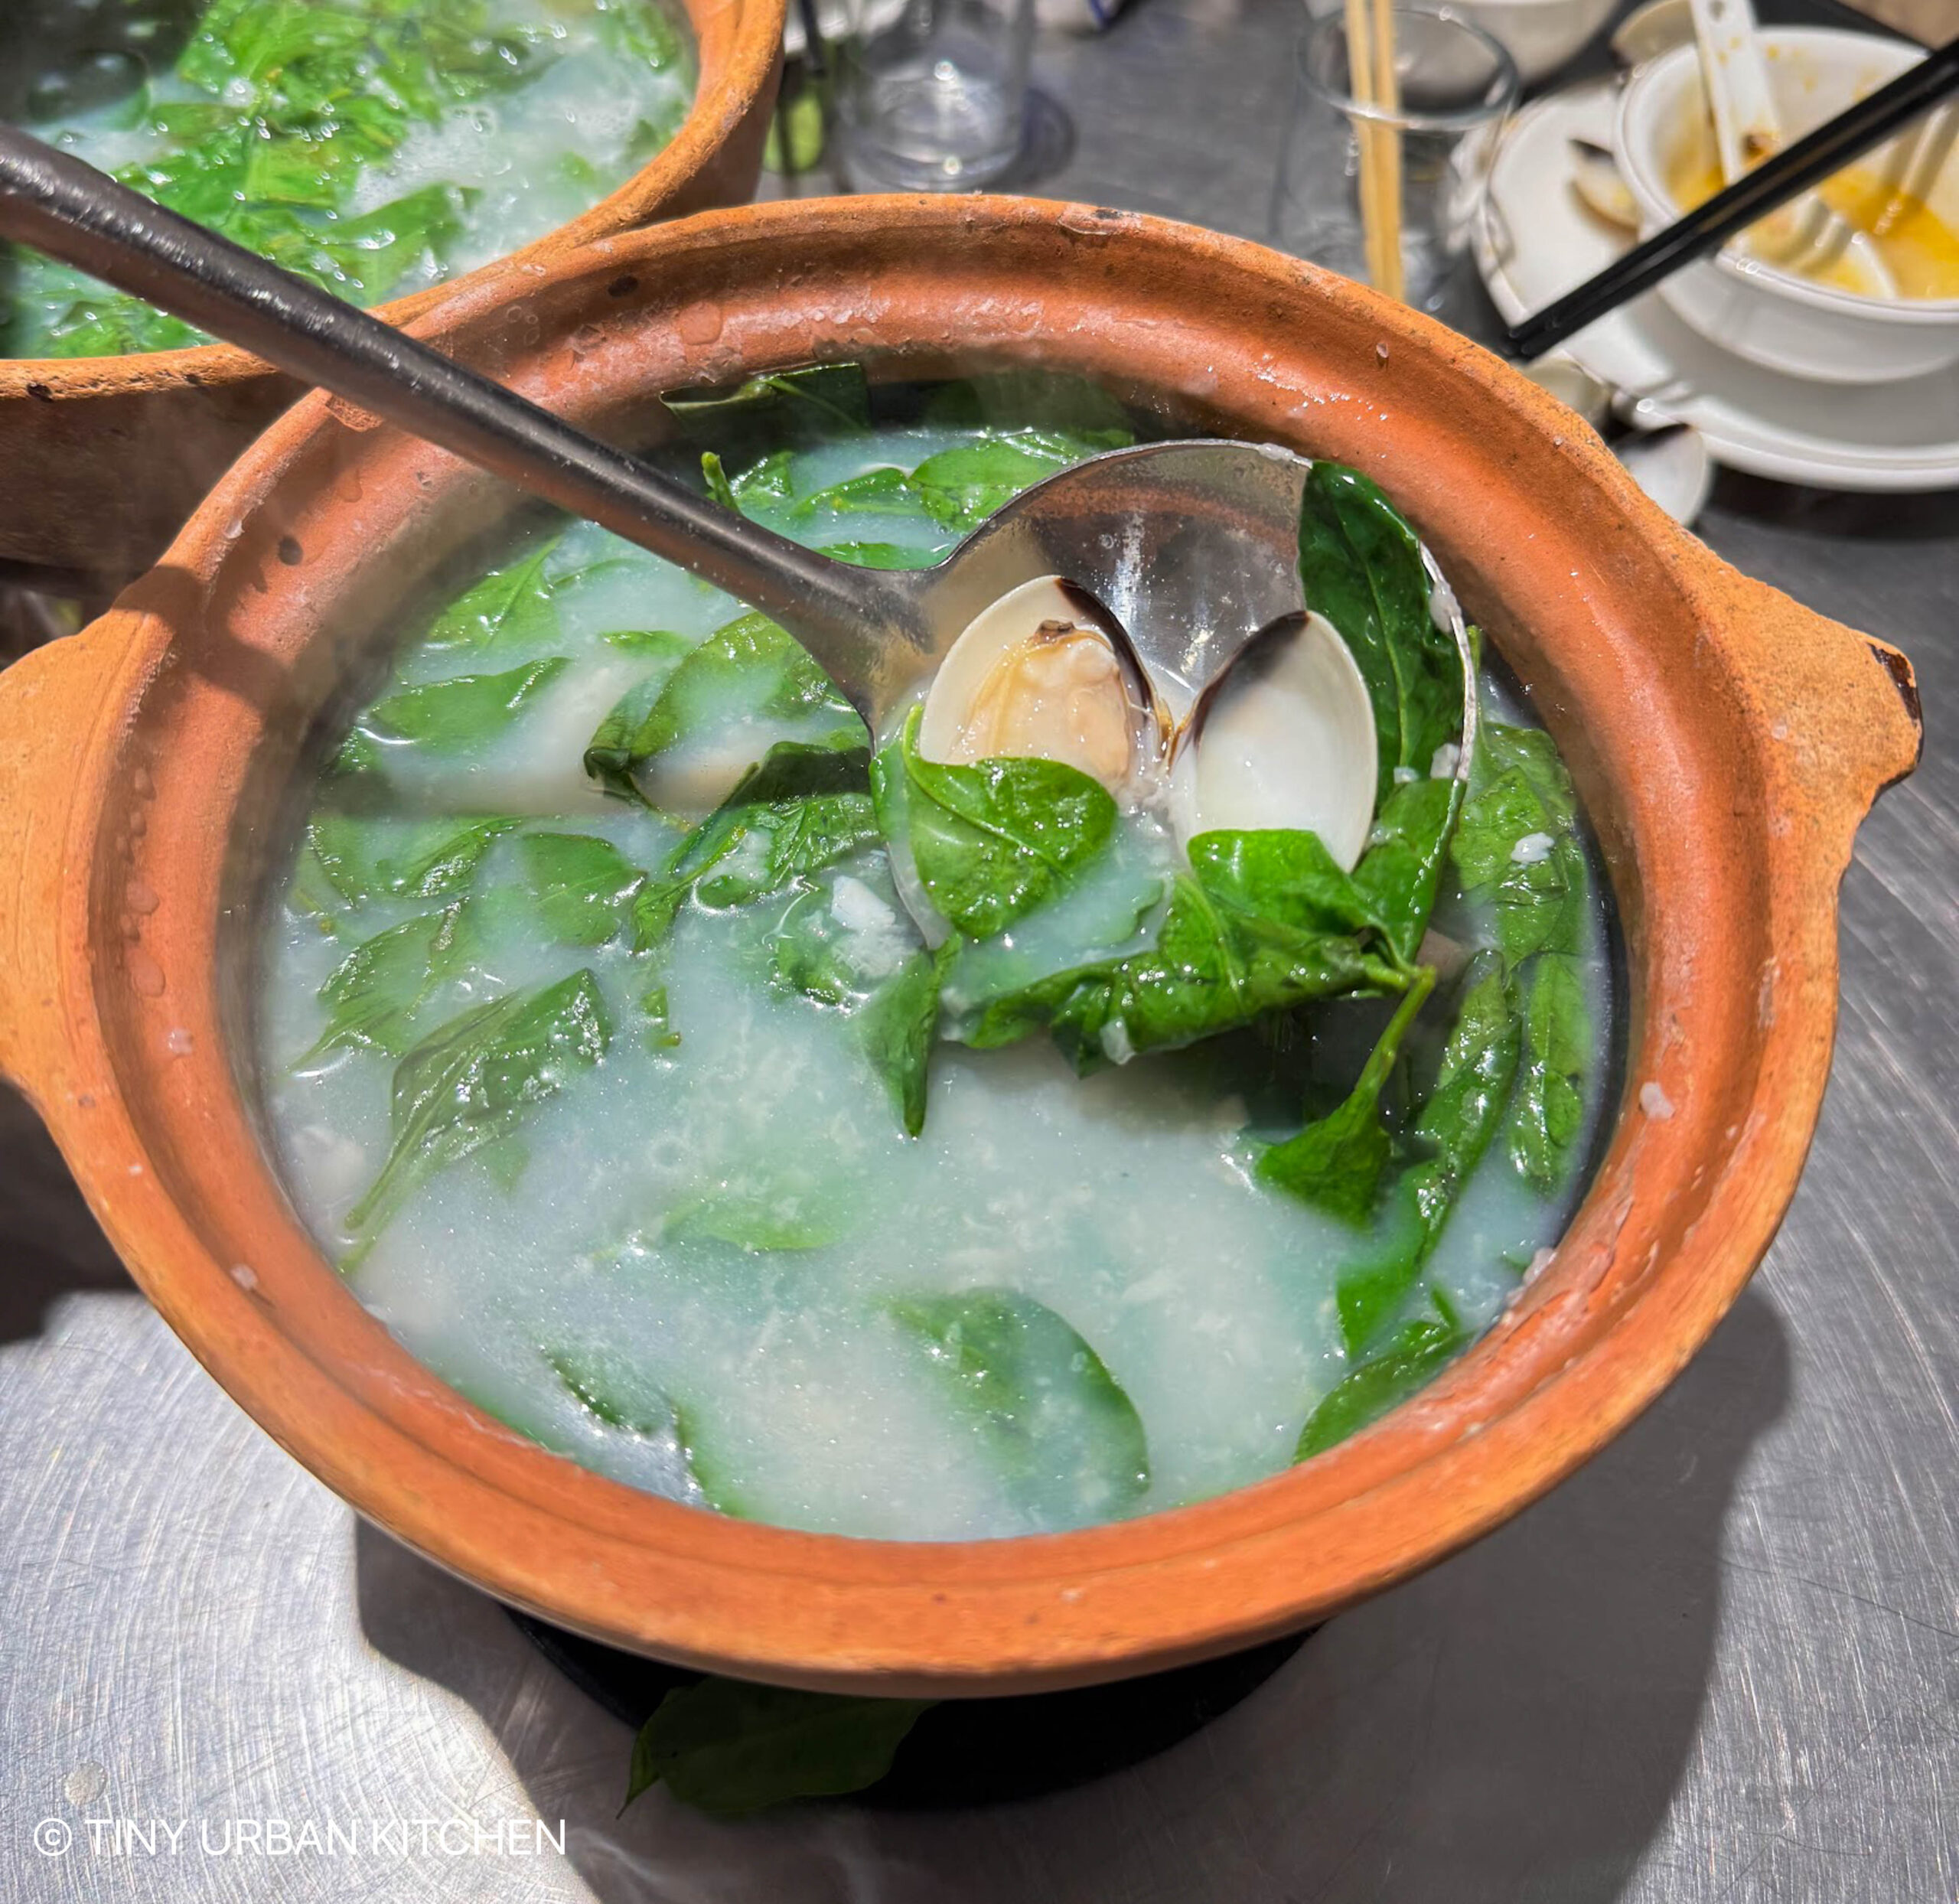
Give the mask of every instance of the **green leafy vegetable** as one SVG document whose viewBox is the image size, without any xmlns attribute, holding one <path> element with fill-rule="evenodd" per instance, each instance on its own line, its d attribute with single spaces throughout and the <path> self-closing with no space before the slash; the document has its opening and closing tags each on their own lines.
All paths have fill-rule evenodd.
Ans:
<svg viewBox="0 0 1959 1904">
<path fill-rule="evenodd" d="M 897 1749 L 931 1700 L 864 1698 L 800 1691 L 710 1677 L 668 1693 L 636 1739 L 625 1803 L 628 1805 L 656 1783 L 663 1783 L 676 1799 L 714 1817 L 738 1818 L 790 1800 L 854 1792 L 875 1784 L 888 1772 Z"/>
<path fill-rule="evenodd" d="M 950 941 L 936 953 L 918 951 L 872 994 L 865 1004 L 860 1030 L 864 1048 L 873 1068 L 885 1083 L 901 1125 L 911 1137 L 920 1136 L 925 1120 L 930 1055 L 937 1032 L 940 987 L 947 964 L 957 950 L 957 941 Z"/>
<path fill-rule="evenodd" d="M 1305 485 L 1300 531 L 1300 568 L 1308 606 L 1325 616 L 1343 637 L 1365 679 L 1374 710 L 1379 752 L 1378 800 L 1385 804 L 1395 786 L 1395 769 L 1429 777 L 1437 750 L 1460 738 L 1465 685 L 1461 657 L 1452 633 L 1436 626 L 1430 607 L 1433 589 L 1414 533 L 1371 481 L 1346 466 L 1322 460 L 1314 464 Z"/>
<path fill-rule="evenodd" d="M 910 548 L 882 542 L 844 542 L 821 546 L 821 553 L 838 561 L 882 571 L 909 570 L 932 567 L 940 557 L 931 549 Z"/>
<path fill-rule="evenodd" d="M 1526 968 L 1522 1058 L 1508 1133 L 1509 1153 L 1516 1168 L 1542 1195 L 1555 1192 L 1567 1175 L 1585 1120 L 1584 1080 L 1590 1063 L 1592 1035 L 1584 986 L 1575 961 L 1560 954 L 1546 953 L 1534 957 Z"/>
<path fill-rule="evenodd" d="M 683 637 L 665 631 L 634 631 L 608 635 L 605 638 L 635 655 L 644 655 L 657 663 L 614 704 L 588 742 L 582 758 L 585 772 L 610 794 L 637 801 L 641 797 L 633 774 L 634 741 L 675 668 L 694 646 Z"/>
<path fill-rule="evenodd" d="M 670 675 L 626 746 L 627 769 L 635 771 L 685 736 L 716 720 L 760 716 L 784 719 L 823 712 L 854 728 L 859 725 L 855 712 L 803 649 L 776 624 L 752 612 L 726 624 L 687 654 Z"/>
<path fill-rule="evenodd" d="M 1316 1406 L 1305 1424 L 1296 1449 L 1295 1461 L 1302 1461 L 1331 1447 L 1375 1421 L 1426 1384 L 1466 1345 L 1466 1335 L 1453 1320 L 1423 1317 L 1412 1319 L 1397 1329 L 1374 1355 L 1351 1369 Z"/>
<path fill-rule="evenodd" d="M 683 1042 L 681 1035 L 672 1027 L 667 989 L 663 984 L 647 988 L 638 1001 L 644 1022 L 641 1035 L 642 1045 L 650 1053 L 660 1055 L 678 1048 Z"/>
<path fill-rule="evenodd" d="M 1485 721 L 1481 728 L 1468 797 L 1450 852 L 1465 896 L 1495 908 L 1497 944 L 1514 965 L 1542 950 L 1574 954 L 1583 948 L 1590 880 L 1577 827 L 1577 802 L 1569 778 L 1547 732 Z"/>
<path fill-rule="evenodd" d="M 745 1511 L 702 1449 L 692 1416 L 640 1368 L 616 1352 L 562 1346 L 546 1351 L 543 1358 L 559 1381 L 587 1413 L 605 1426 L 671 1449 L 702 1500 L 719 1512 L 740 1516 Z M 562 1437 L 547 1433 L 539 1438 L 560 1452 L 569 1452 Z"/>
<path fill-rule="evenodd" d="M 872 768 L 872 791 L 885 833 L 908 847 L 933 905 L 959 931 L 977 939 L 992 937 L 1052 895 L 1064 881 L 1105 848 L 1116 825 L 1116 804 L 1107 790 L 1079 770 L 1058 761 L 1029 758 L 993 759 L 970 766 L 925 761 L 916 750 L 921 711 L 914 709 L 901 737 L 882 752 Z"/>
<path fill-rule="evenodd" d="M 458 647 L 539 646 L 556 641 L 559 633 L 558 617 L 544 571 L 561 538 L 553 536 L 520 559 L 492 569 L 438 613 L 418 644 L 422 650 L 436 654 Z"/>
<path fill-rule="evenodd" d="M 342 1267 L 357 1267 L 380 1229 L 428 1176 L 510 1133 L 580 1071 L 597 1065 L 608 1047 L 611 1029 L 592 973 L 585 970 L 531 993 L 513 993 L 475 1007 L 444 1025 L 412 1049 L 396 1068 L 392 1093 L 390 1153 L 375 1182 L 347 1215 L 347 1227 L 357 1241 Z"/>
<path fill-rule="evenodd" d="M 1380 1099 L 1397 1059 L 1403 1039 L 1433 986 L 1433 972 L 1422 967 L 1398 1006 L 1349 1095 L 1334 1112 L 1261 1153 L 1255 1169 L 1258 1179 L 1357 1227 L 1365 1224 L 1373 1214 L 1393 1150 L 1392 1142 L 1380 1117 Z"/>
<path fill-rule="evenodd" d="M 409 1029 L 417 1012 L 458 960 L 461 904 L 434 914 L 417 915 L 357 944 L 321 985 L 318 996 L 328 1016 L 324 1030 L 295 1068 L 302 1070 L 340 1048 L 360 1047 L 398 1055 L 412 1042 Z"/>
<path fill-rule="evenodd" d="M 1144 1429 L 1134 1407 L 1090 1345 L 1057 1313 L 1032 1298 L 1009 1289 L 977 1289 L 950 1296 L 915 1297 L 892 1304 L 893 1316 L 924 1349 L 931 1366 L 969 1417 L 1012 1498 L 1025 1510 L 1042 1516 L 1090 1521 L 1121 1514 L 1139 1501 L 1149 1485 L 1149 1459 Z"/>
<path fill-rule="evenodd" d="M 944 527 L 963 531 L 976 527 L 1022 491 L 1080 459 L 1087 451 L 1074 442 L 1028 431 L 947 449 L 926 459 L 911 472 L 908 486 Z"/>
<path fill-rule="evenodd" d="M 1465 974 L 1457 1021 L 1445 1046 L 1439 1075 L 1413 1126 L 1413 1139 L 1426 1154 L 1398 1179 L 1390 1200 L 1397 1220 L 1388 1226 L 1390 1246 L 1348 1270 L 1339 1280 L 1337 1296 L 1349 1354 L 1358 1354 L 1414 1285 L 1466 1180 L 1501 1125 L 1517 1072 L 1521 1035 L 1514 993 L 1500 960 L 1486 953 L 1473 961 Z"/>
<path fill-rule="evenodd" d="M 882 465 L 812 494 L 796 505 L 795 517 L 804 520 L 823 512 L 835 513 L 869 513 L 888 515 L 927 514 L 924 497 L 914 486 L 908 473 L 900 468 Z"/>
<path fill-rule="evenodd" d="M 602 945 L 616 936 L 624 922 L 627 905 L 646 877 L 610 841 L 592 836 L 546 833 L 525 833 L 517 842 L 543 928 L 549 938 L 557 944 L 584 948 Z"/>
<path fill-rule="evenodd" d="M 732 513 L 741 513 L 741 502 L 727 476 L 719 455 L 712 451 L 703 452 L 701 459 L 702 474 L 710 498 Z"/>
<path fill-rule="evenodd" d="M 659 1232 L 663 1240 L 715 1240 L 755 1254 L 820 1249 L 847 1234 L 854 1220 L 846 1188 L 811 1173 L 784 1169 L 726 1179 L 677 1202 L 662 1214 Z"/>
<path fill-rule="evenodd" d="M 361 728 L 386 738 L 422 744 L 435 751 L 452 751 L 492 735 L 507 726 L 530 699 L 551 683 L 569 663 L 565 657 L 539 659 L 503 673 L 487 675 L 463 675 L 401 690 L 378 702 L 362 717 Z"/>
<path fill-rule="evenodd" d="M 356 906 L 377 896 L 423 899 L 457 897 L 469 888 L 491 845 L 521 823 L 510 818 L 415 820 L 328 812 L 317 817 L 308 830 L 309 847 L 318 868 L 344 901 Z"/>
</svg>

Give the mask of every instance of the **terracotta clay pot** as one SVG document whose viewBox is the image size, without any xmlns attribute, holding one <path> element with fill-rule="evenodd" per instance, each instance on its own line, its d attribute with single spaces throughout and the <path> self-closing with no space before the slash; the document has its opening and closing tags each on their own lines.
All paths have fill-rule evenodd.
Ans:
<svg viewBox="0 0 1959 1904">
<path fill-rule="evenodd" d="M 135 1278 L 210 1371 L 285 1448 L 372 1520 L 500 1598 L 611 1644 L 764 1679 L 895 1692 L 1020 1692 L 1163 1668 L 1301 1626 L 1432 1562 L 1511 1516 L 1603 1446 L 1661 1391 L 1714 1327 L 1765 1250 L 1794 1187 L 1824 1087 L 1837 999 L 1835 894 L 1860 816 L 1919 750 L 1912 673 L 1902 656 L 1734 572 L 1651 506 L 1573 415 L 1473 344 L 1351 284 L 1253 246 L 1140 217 L 1025 201 L 869 199 L 752 207 L 650 229 L 461 292 L 425 332 L 531 396 L 627 439 L 652 438 L 656 392 L 822 357 L 863 357 L 887 378 L 1029 361 L 1088 373 L 1189 425 L 1249 435 L 1358 464 L 1412 517 L 1565 750 L 1604 846 L 1630 954 L 1628 1076 L 1607 1157 L 1562 1244 L 1489 1335 L 1413 1403 L 1310 1464 L 1199 1505 L 1060 1536 L 924 1546 L 811 1535 L 727 1519 L 644 1495 L 548 1455 L 475 1410 L 399 1348 L 327 1267 L 269 1169 L 254 1111 L 247 989 L 259 902 L 311 787 L 298 748 L 375 684 L 393 604 L 510 497 L 448 457 L 312 396 L 294 408 L 229 474 L 158 567 L 83 634 L 31 655 L 1 680 L 0 1061 L 36 1103 Z"/>
<path fill-rule="evenodd" d="M 211 484 L 272 417 L 295 399 L 301 388 L 233 346 L 216 344 L 114 357 L 0 360 L 0 562 L 126 579 L 152 561 Z M 647 165 L 579 217 L 508 256 L 442 285 L 376 307 L 376 315 L 397 324 L 412 321 L 458 292 L 556 259 L 580 245 L 659 220 L 745 201 L 755 191 L 780 74 L 786 0 L 680 0 L 695 44 L 699 77 L 694 99 L 676 138 Z"/>
</svg>

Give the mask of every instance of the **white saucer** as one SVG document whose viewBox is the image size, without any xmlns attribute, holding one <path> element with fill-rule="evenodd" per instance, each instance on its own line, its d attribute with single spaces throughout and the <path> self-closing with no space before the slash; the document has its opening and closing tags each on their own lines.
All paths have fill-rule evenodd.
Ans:
<svg viewBox="0 0 1959 1904">
<path fill-rule="evenodd" d="M 1845 490 L 1903 492 L 1959 487 L 1959 377 L 1948 372 L 1879 386 L 1827 386 L 1781 376 L 1731 355 L 1692 331 L 1651 292 L 1597 321 L 1561 348 L 1590 373 L 1616 388 L 1638 421 L 1683 421 L 1698 428 L 1719 463 L 1789 481 Z M 1610 146 L 1617 89 L 1602 80 L 1543 97 L 1525 109 L 1508 129 L 1493 168 L 1489 196 L 1475 236 L 1475 255 L 1484 283 L 1506 321 L 1514 322 L 1589 279 L 1628 246 L 1631 236 L 1600 220 L 1580 201 L 1571 182 L 1570 140 L 1576 136 Z"/>
</svg>

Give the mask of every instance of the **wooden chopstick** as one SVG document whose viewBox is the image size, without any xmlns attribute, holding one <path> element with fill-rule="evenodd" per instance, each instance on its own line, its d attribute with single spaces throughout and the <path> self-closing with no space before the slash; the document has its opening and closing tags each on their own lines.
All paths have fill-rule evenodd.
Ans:
<svg viewBox="0 0 1959 1904">
<path fill-rule="evenodd" d="M 1392 0 L 1345 0 L 1350 96 L 1358 108 L 1355 126 L 1359 161 L 1359 195 L 1367 280 L 1376 289 L 1400 301 L 1406 292 L 1401 246 L 1402 170 L 1399 131 L 1374 115 L 1399 111 L 1399 87 L 1395 60 Z"/>
<path fill-rule="evenodd" d="M 1959 39 L 1954 40 L 1893 80 L 1779 152 L 1546 308 L 1506 328 L 1505 343 L 1512 353 L 1527 359 L 1543 354 L 1694 260 L 1710 253 L 1765 214 L 1823 181 L 1959 89 Z"/>
</svg>

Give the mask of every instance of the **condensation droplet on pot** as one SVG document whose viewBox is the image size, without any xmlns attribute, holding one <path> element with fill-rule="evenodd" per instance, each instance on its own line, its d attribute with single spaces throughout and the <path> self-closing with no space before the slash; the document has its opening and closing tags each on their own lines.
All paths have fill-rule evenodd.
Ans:
<svg viewBox="0 0 1959 1904">
<path fill-rule="evenodd" d="M 605 341 L 605 333 L 598 325 L 587 324 L 578 327 L 572 334 L 569 341 L 571 354 L 575 360 L 582 360 L 598 348 Z"/>
<path fill-rule="evenodd" d="M 160 903 L 159 895 L 145 882 L 139 879 L 132 879 L 125 886 L 124 895 L 125 903 L 129 911 L 140 915 L 147 916 L 156 911 Z"/>
<path fill-rule="evenodd" d="M 1641 1110 L 1650 1118 L 1661 1122 L 1669 1119 L 1674 1115 L 1674 1107 L 1665 1091 L 1657 1082 L 1650 1081 L 1641 1085 L 1638 1094 L 1638 1100 Z"/>
<path fill-rule="evenodd" d="M 141 996 L 153 998 L 161 996 L 166 988 L 165 974 L 153 957 L 139 946 L 130 946 L 125 954 L 125 964 L 132 984 Z"/>
<path fill-rule="evenodd" d="M 719 305 L 712 299 L 702 299 L 685 307 L 676 315 L 674 328 L 683 342 L 695 345 L 706 344 L 719 337 L 724 325 L 724 315 Z"/>
<path fill-rule="evenodd" d="M 140 797 L 148 799 L 154 794 L 155 789 L 153 779 L 148 768 L 139 764 L 132 771 L 131 783 L 133 791 Z"/>
<path fill-rule="evenodd" d="M 1537 1278 L 1554 1259 L 1556 1252 L 1554 1247 L 1545 1247 L 1539 1249 L 1534 1254 L 1526 1269 L 1524 1280 L 1527 1284 Z"/>
<path fill-rule="evenodd" d="M 172 1027 L 166 1035 L 165 1040 L 165 1048 L 171 1055 L 181 1057 L 189 1055 L 194 1048 L 194 1042 L 192 1033 L 187 1028 Z"/>
<path fill-rule="evenodd" d="M 1385 341 L 1377 342 L 1375 347 L 1375 354 L 1379 362 L 1385 365 L 1390 360 L 1390 347 Z"/>
<path fill-rule="evenodd" d="M 249 1293 L 256 1289 L 259 1280 L 256 1272 L 248 1263 L 238 1263 L 232 1265 L 229 1271 L 230 1276 L 240 1288 Z"/>
</svg>

